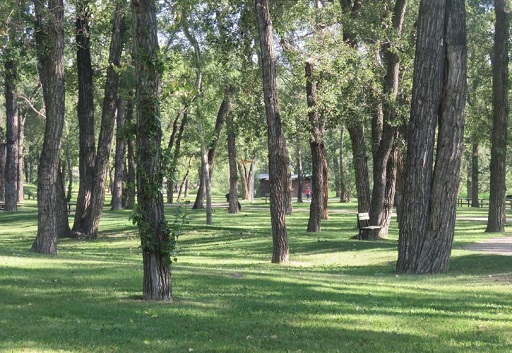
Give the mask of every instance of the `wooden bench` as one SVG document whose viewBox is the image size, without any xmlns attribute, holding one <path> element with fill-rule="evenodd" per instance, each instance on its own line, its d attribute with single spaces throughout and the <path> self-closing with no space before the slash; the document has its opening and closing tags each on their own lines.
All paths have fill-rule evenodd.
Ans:
<svg viewBox="0 0 512 353">
<path fill-rule="evenodd" d="M 380 227 L 382 226 L 374 225 L 370 225 L 369 222 L 370 218 L 368 212 L 362 212 L 364 213 L 359 213 L 357 214 L 358 228 L 359 230 L 358 239 L 363 239 L 363 231 L 370 231 L 378 229 L 382 228 Z"/>
<path fill-rule="evenodd" d="M 5 210 L 5 203 L 6 202 L 2 201 L 0 203 L 0 210 Z M 17 208 L 18 206 L 22 206 L 25 204 L 22 202 L 18 202 L 17 204 Z"/>
</svg>

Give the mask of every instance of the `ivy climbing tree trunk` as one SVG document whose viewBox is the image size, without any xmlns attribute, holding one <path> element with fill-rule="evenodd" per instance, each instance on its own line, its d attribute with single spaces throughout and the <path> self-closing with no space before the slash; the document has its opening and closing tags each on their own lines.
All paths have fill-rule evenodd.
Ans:
<svg viewBox="0 0 512 353">
<path fill-rule="evenodd" d="M 268 0 L 255 0 L 255 5 L 258 22 L 263 82 L 263 89 L 268 132 L 269 170 L 270 192 L 270 207 L 272 228 L 273 246 L 272 263 L 287 263 L 289 259 L 289 249 L 286 224 L 286 216 L 285 201 L 288 196 L 289 164 L 289 159 L 281 123 L 277 91 L 276 71 L 272 24 L 270 17 Z"/>
<path fill-rule="evenodd" d="M 422 0 L 420 4 L 413 83 L 413 92 L 408 135 L 405 188 L 399 234 L 399 250 L 396 270 L 401 273 L 441 273 L 448 270 L 455 225 L 455 217 L 459 185 L 467 87 L 466 80 L 466 45 L 465 0 Z M 437 135 L 437 149 L 434 148 Z"/>
<path fill-rule="evenodd" d="M 495 8 L 496 20 L 494 36 L 494 54 L 492 59 L 493 73 L 493 123 L 490 172 L 490 190 L 489 211 L 486 232 L 503 232 L 505 228 L 506 217 L 505 212 L 506 178 L 506 172 L 507 162 L 506 158 L 507 144 L 507 134 L 509 114 L 509 102 L 508 97 L 509 77 L 508 75 L 510 30 L 510 4 L 507 8 L 506 0 L 495 0 Z"/>
<path fill-rule="evenodd" d="M 138 225 L 143 259 L 143 299 L 148 300 L 172 300 L 171 265 L 170 233 L 164 217 L 163 196 L 161 190 L 162 181 L 161 160 L 161 144 L 162 132 L 160 122 L 160 108 L 159 104 L 160 90 L 160 75 L 162 63 L 160 62 L 156 18 L 157 9 L 155 0 L 132 0 L 131 5 L 134 24 L 134 52 L 136 72 L 137 160 L 137 189 L 138 205 L 134 218 Z"/>
</svg>

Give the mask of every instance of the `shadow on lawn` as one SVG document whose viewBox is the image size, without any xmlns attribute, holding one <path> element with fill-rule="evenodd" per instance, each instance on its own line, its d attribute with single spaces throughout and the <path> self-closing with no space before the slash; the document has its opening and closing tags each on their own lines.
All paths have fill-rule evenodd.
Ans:
<svg viewBox="0 0 512 353">
<path fill-rule="evenodd" d="M 461 346 L 475 337 L 482 345 L 472 347 L 471 352 L 499 352 L 511 347 L 502 338 L 508 335 L 504 328 L 511 317 L 498 315 L 499 311 L 512 305 L 510 296 L 468 288 L 462 294 L 433 280 L 418 285 L 415 276 L 386 275 L 375 280 L 371 273 L 375 268 L 367 270 L 364 278 L 359 271 L 346 269 L 342 272 L 267 266 L 240 268 L 235 272 L 213 266 L 176 266 L 175 277 L 176 302 L 170 305 L 133 300 L 141 290 L 141 279 L 134 266 L 125 267 L 119 264 L 76 263 L 58 267 L 34 269 L 14 267 L 1 269 L 0 302 L 2 306 L 0 350 L 63 350 L 73 352 L 236 352 L 461 352 Z M 462 331 L 455 331 L 448 323 L 459 319 L 471 324 Z M 473 266 L 485 259 L 470 256 L 463 265 Z M 484 322 L 489 329 L 478 327 L 477 322 Z"/>
</svg>

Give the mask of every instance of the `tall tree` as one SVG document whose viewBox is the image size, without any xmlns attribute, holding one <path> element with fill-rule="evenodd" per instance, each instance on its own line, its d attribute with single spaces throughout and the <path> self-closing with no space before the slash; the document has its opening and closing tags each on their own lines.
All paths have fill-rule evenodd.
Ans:
<svg viewBox="0 0 512 353">
<path fill-rule="evenodd" d="M 9 52 L 5 53 L 4 72 L 6 116 L 7 125 L 6 132 L 6 145 L 7 147 L 5 173 L 5 211 L 13 211 L 17 210 L 18 192 L 17 188 L 18 184 L 18 161 L 19 143 L 18 139 L 19 135 L 19 121 L 18 106 L 17 102 L 18 98 L 17 79 L 18 71 L 17 59 L 18 55 L 15 52 L 13 47 Z M 15 42 L 12 29 L 9 34 L 11 42 Z"/>
<path fill-rule="evenodd" d="M 109 57 L 109 65 L 107 72 L 104 97 L 102 109 L 101 126 L 98 142 L 97 152 L 95 157 L 92 189 L 92 193 L 89 204 L 90 210 L 86 212 L 86 216 L 82 225 L 81 231 L 91 237 L 96 238 L 98 231 L 100 219 L 103 208 L 105 197 L 105 191 L 108 168 L 112 142 L 114 133 L 115 119 L 117 107 L 120 73 L 120 60 L 124 41 L 125 23 L 125 3 L 122 1 L 118 1 L 114 12 Z"/>
<path fill-rule="evenodd" d="M 313 172 L 312 179 L 312 198 L 310 206 L 310 214 L 307 229 L 308 232 L 319 232 L 321 229 L 321 223 L 324 207 L 324 200 L 326 196 L 324 192 L 324 165 L 323 161 L 325 158 L 326 150 L 324 142 L 325 130 L 325 125 L 319 114 L 317 104 L 317 82 L 313 74 L 314 68 L 314 63 L 310 60 L 306 60 L 306 85 L 307 95 L 308 115 L 310 124 L 311 136 L 310 147 L 311 151 Z"/>
<path fill-rule="evenodd" d="M 68 221 L 67 214 L 62 207 L 65 203 L 64 195 L 58 189 L 61 185 L 59 163 L 62 131 L 64 123 L 65 105 L 64 50 L 64 7 L 63 0 L 34 0 L 34 7 L 36 19 L 36 38 L 38 62 L 38 69 L 43 89 L 43 94 L 46 111 L 46 123 L 43 146 L 39 162 L 38 173 L 38 229 L 36 238 L 32 246 L 33 251 L 53 255 L 57 253 L 57 239 L 69 230 L 64 228 Z"/>
<path fill-rule="evenodd" d="M 94 177 L 94 166 L 96 153 L 95 146 L 95 130 L 93 73 L 90 44 L 91 40 L 91 35 L 89 25 L 89 21 L 91 14 L 91 0 L 80 0 L 76 2 L 76 11 L 75 28 L 77 77 L 78 87 L 78 102 L 77 109 L 79 132 L 79 187 L 73 227 L 73 231 L 87 234 L 85 231 L 88 218 L 91 216 L 91 200 L 93 195 Z"/>
<path fill-rule="evenodd" d="M 388 172 L 387 167 L 394 169 L 394 165 L 389 163 L 395 140 L 397 133 L 397 120 L 396 105 L 399 87 L 400 60 L 398 51 L 392 48 L 398 43 L 391 43 L 393 37 L 397 42 L 401 35 L 406 10 L 407 0 L 395 0 L 391 21 L 392 32 L 388 39 L 382 47 L 381 54 L 386 70 L 383 80 L 382 89 L 384 98 L 382 103 L 378 104 L 378 109 L 381 109 L 382 114 L 375 114 L 374 120 L 377 117 L 382 117 L 382 121 L 373 125 L 381 128 L 373 128 L 374 136 L 373 143 L 376 147 L 373 156 L 373 183 L 370 212 L 370 222 L 381 226 L 382 228 L 369 232 L 369 239 L 377 239 L 380 234 L 384 235 L 387 234 L 387 228 L 382 225 L 387 225 L 391 216 L 391 210 L 393 206 L 393 198 L 386 199 L 386 191 L 389 190 L 394 193 L 394 180 L 387 180 L 388 175 L 395 175 L 393 169 Z M 384 21 L 389 21 L 385 17 Z"/>
<path fill-rule="evenodd" d="M 400 223 L 397 271 L 403 273 L 438 273 L 447 271 L 449 262 L 454 233 L 464 126 L 466 93 L 466 45 L 465 0 L 422 0 L 420 4 L 414 73 L 413 93 L 408 136 L 405 189 L 403 197 L 403 212 Z M 437 148 L 434 153 L 437 129 Z"/>
<path fill-rule="evenodd" d="M 273 28 L 270 16 L 268 0 L 255 0 L 255 6 L 258 22 L 263 82 L 263 89 L 268 132 L 269 170 L 270 192 L 270 206 L 273 242 L 273 250 L 272 263 L 286 263 L 289 259 L 289 249 L 286 224 L 286 216 L 285 201 L 288 196 L 289 164 L 289 158 L 283 133 L 278 99 L 273 34 Z"/>
<path fill-rule="evenodd" d="M 170 257 L 172 250 L 170 241 L 170 232 L 165 220 L 162 194 L 161 147 L 162 130 L 160 123 L 160 74 L 162 66 L 159 55 L 159 51 L 157 27 L 157 8 L 155 0 L 132 0 L 131 4 L 134 27 L 134 52 L 136 71 L 137 161 L 137 190 L 138 206 L 135 217 L 139 230 L 143 259 L 143 299 L 148 300 L 172 300 L 172 290 Z"/>
<path fill-rule="evenodd" d="M 494 0 L 495 7 L 496 21 L 494 35 L 494 54 L 492 59 L 493 69 L 493 129 L 491 141 L 490 190 L 489 211 L 486 232 L 503 232 L 506 220 L 505 211 L 506 179 L 506 170 L 507 162 L 506 158 L 507 142 L 507 133 L 509 114 L 509 104 L 508 93 L 509 83 L 508 70 L 509 60 L 510 22 L 510 6 L 507 6 L 507 0 Z"/>
</svg>

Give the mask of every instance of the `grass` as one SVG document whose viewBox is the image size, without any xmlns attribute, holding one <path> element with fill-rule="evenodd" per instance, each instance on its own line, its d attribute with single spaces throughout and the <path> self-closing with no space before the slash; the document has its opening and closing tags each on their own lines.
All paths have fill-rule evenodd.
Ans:
<svg viewBox="0 0 512 353">
<path fill-rule="evenodd" d="M 28 200 L 18 213 L 0 213 L 0 352 L 357 352 L 512 352 L 512 258 L 461 250 L 464 245 L 496 235 L 484 234 L 485 222 L 469 218 L 485 216 L 485 211 L 460 207 L 450 271 L 446 274 L 421 276 L 396 274 L 394 270 L 397 254 L 397 228 L 393 222 L 389 240 L 361 242 L 349 238 L 356 234 L 355 204 L 344 205 L 332 203 L 329 221 L 323 221 L 321 234 L 305 233 L 309 204 L 296 205 L 292 216 L 288 218 L 291 263 L 287 265 L 270 264 L 272 247 L 268 206 L 261 202 L 243 205 L 242 214 L 229 215 L 223 205 L 215 209 L 213 226 L 205 226 L 205 211 L 190 211 L 190 223 L 181 239 L 178 263 L 173 264 L 174 303 L 141 302 L 142 265 L 136 230 L 129 220 L 130 211 L 114 212 L 105 210 L 98 239 L 93 241 L 63 240 L 59 242 L 59 255 L 53 258 L 28 251 L 36 233 L 37 214 L 34 201 Z M 172 208 L 166 207 L 169 220 Z"/>
</svg>

